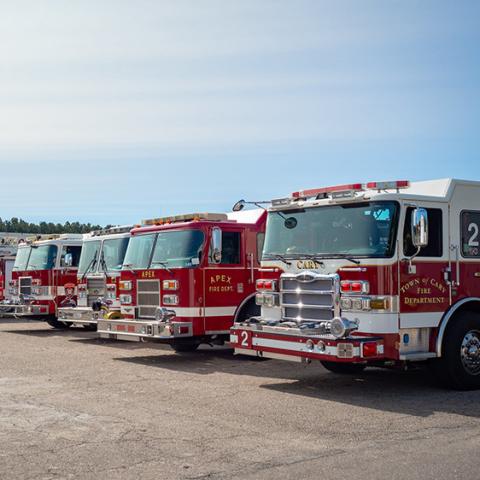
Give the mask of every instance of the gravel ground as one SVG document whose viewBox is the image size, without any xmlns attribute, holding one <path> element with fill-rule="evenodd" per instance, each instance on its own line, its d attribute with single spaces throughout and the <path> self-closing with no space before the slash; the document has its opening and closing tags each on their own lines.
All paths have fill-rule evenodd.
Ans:
<svg viewBox="0 0 480 480">
<path fill-rule="evenodd" d="M 478 455 L 480 448 L 480 392 L 453 392 L 437 388 L 424 371 L 401 372 L 373 369 L 359 376 L 338 376 L 327 372 L 319 365 L 301 366 L 295 363 L 234 357 L 229 349 L 202 347 L 197 353 L 178 355 L 167 346 L 98 340 L 95 333 L 76 328 L 66 331 L 57 331 L 42 323 L 0 319 L 0 479 L 46 479 L 69 478 L 102 479 L 262 479 L 351 478 L 427 479 L 480 478 Z"/>
</svg>

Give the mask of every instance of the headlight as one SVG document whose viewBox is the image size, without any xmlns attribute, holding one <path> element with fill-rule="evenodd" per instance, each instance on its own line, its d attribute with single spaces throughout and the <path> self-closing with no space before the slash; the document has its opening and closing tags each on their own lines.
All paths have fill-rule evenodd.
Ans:
<svg viewBox="0 0 480 480">
<path fill-rule="evenodd" d="M 119 284 L 119 289 L 122 290 L 131 290 L 132 288 L 132 281 L 126 280 L 128 281 L 120 281 Z"/>
<path fill-rule="evenodd" d="M 257 293 L 256 296 L 256 304 L 260 306 L 273 307 L 279 305 L 279 298 L 278 294 L 266 293 Z"/>
<path fill-rule="evenodd" d="M 121 294 L 119 298 L 121 304 L 131 304 L 132 302 L 132 296 L 128 294 Z"/>
<path fill-rule="evenodd" d="M 179 299 L 177 295 L 163 295 L 162 300 L 163 304 L 166 305 L 177 305 L 179 301 Z"/>
<path fill-rule="evenodd" d="M 167 290 L 172 291 L 178 290 L 179 286 L 179 284 L 178 280 L 163 280 L 162 285 L 163 290 Z"/>
</svg>

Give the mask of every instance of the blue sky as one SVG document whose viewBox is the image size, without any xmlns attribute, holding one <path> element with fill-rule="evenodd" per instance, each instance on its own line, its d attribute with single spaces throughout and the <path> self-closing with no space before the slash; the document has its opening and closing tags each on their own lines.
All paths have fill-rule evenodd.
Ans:
<svg viewBox="0 0 480 480">
<path fill-rule="evenodd" d="M 348 182 L 404 178 L 413 180 L 452 176 L 480 180 L 480 1 L 414 1 L 230 0 L 42 1 L 3 2 L 0 18 L 0 164 L 2 179 L 0 216 L 49 221 L 79 220 L 103 223 L 127 223 L 154 216 L 200 210 L 225 211 L 239 198 L 261 200 L 282 196 L 297 189 Z"/>
</svg>

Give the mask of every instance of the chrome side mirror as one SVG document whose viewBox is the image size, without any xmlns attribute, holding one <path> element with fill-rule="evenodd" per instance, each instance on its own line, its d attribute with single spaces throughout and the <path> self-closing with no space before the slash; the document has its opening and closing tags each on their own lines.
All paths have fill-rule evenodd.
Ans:
<svg viewBox="0 0 480 480">
<path fill-rule="evenodd" d="M 210 249 L 210 255 L 211 263 L 220 264 L 222 257 L 222 232 L 220 228 L 214 227 L 212 229 Z"/>
<path fill-rule="evenodd" d="M 70 253 L 66 253 L 64 257 L 64 266 L 69 267 L 71 267 L 73 264 L 73 255 Z"/>
<path fill-rule="evenodd" d="M 412 242 L 415 247 L 419 249 L 428 246 L 428 214 L 426 209 L 422 208 L 415 208 L 412 213 L 411 232 L 412 238 Z"/>
<path fill-rule="evenodd" d="M 240 211 L 244 209 L 246 203 L 245 200 L 242 199 L 235 203 L 233 207 L 232 206 L 232 211 L 236 212 Z"/>
</svg>

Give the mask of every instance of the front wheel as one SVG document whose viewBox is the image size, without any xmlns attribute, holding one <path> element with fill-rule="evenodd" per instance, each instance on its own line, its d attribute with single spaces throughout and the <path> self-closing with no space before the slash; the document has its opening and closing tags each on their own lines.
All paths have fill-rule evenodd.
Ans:
<svg viewBox="0 0 480 480">
<path fill-rule="evenodd" d="M 365 365 L 361 364 L 347 363 L 334 362 L 326 361 L 321 361 L 322 366 L 331 372 L 338 374 L 359 374 L 365 369 Z"/>
<path fill-rule="evenodd" d="M 73 322 L 66 322 L 58 321 L 57 319 L 53 318 L 47 320 L 47 323 L 51 326 L 56 329 L 67 329 L 71 327 L 72 323 Z"/>
<path fill-rule="evenodd" d="M 445 386 L 459 390 L 469 390 L 480 389 L 480 314 L 473 312 L 466 311 L 460 313 L 450 320 L 451 324 L 448 327 L 444 339 L 442 349 L 442 357 L 432 362 L 432 368 L 437 377 Z"/>
<path fill-rule="evenodd" d="M 199 347 L 199 343 L 190 340 L 188 341 L 176 341 L 170 344 L 171 348 L 177 352 L 180 353 L 187 352 L 191 352 L 195 351 Z"/>
</svg>

